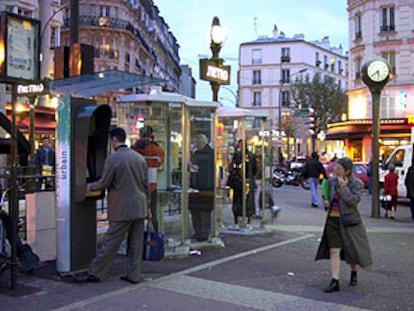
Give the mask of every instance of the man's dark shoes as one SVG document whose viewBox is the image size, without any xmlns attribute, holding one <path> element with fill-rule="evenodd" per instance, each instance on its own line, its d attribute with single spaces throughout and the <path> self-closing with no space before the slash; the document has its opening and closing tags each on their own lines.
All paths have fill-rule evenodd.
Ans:
<svg viewBox="0 0 414 311">
<path fill-rule="evenodd" d="M 81 283 L 96 282 L 100 282 L 101 280 L 97 277 L 88 273 L 83 273 L 85 274 L 80 274 L 74 275 L 74 280 L 77 282 Z"/>
<path fill-rule="evenodd" d="M 326 293 L 330 293 L 339 291 L 340 287 L 339 286 L 339 280 L 333 278 L 330 283 L 323 291 Z"/>
<path fill-rule="evenodd" d="M 141 278 L 138 280 L 132 280 L 130 279 L 126 276 L 121 276 L 120 279 L 124 281 L 128 282 L 132 284 L 137 284 L 143 281 L 145 279 Z"/>
<path fill-rule="evenodd" d="M 356 286 L 357 284 L 357 271 L 351 271 L 350 283 L 348 284 L 351 286 Z"/>
<path fill-rule="evenodd" d="M 318 208 L 318 204 L 311 203 L 312 207 L 314 208 Z"/>
</svg>

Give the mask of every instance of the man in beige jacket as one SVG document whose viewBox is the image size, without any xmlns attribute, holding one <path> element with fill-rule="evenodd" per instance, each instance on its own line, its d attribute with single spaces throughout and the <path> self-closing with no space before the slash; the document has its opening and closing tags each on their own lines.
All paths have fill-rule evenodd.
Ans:
<svg viewBox="0 0 414 311">
<path fill-rule="evenodd" d="M 128 234 L 127 245 L 128 266 L 126 275 L 121 277 L 122 280 L 132 283 L 139 283 L 143 279 L 141 275 L 143 248 L 144 221 L 148 214 L 148 189 L 147 166 L 144 158 L 140 155 L 125 145 L 126 134 L 124 130 L 120 128 L 116 128 L 110 131 L 110 139 L 112 147 L 115 152 L 108 156 L 106 160 L 101 178 L 97 182 L 87 184 L 88 190 L 93 191 L 108 189 L 108 195 L 107 199 L 109 227 L 104 237 L 97 255 L 90 264 L 89 273 L 81 276 L 77 276 L 76 280 L 80 282 L 99 282 L 105 277 L 110 266 L 125 235 Z"/>
</svg>

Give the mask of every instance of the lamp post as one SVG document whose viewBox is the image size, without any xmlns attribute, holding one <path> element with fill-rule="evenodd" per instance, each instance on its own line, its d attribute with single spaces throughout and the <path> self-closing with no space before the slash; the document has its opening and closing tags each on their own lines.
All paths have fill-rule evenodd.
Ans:
<svg viewBox="0 0 414 311">
<path fill-rule="evenodd" d="M 233 90 L 229 87 L 225 86 L 223 86 L 223 90 L 224 89 L 230 92 L 234 98 L 234 102 L 236 107 L 240 107 L 239 106 L 238 94 Z"/>
<path fill-rule="evenodd" d="M 216 15 L 213 19 L 212 24 L 210 30 L 210 48 L 212 52 L 212 56 L 211 60 L 218 66 L 223 65 L 223 59 L 219 57 L 219 55 L 222 45 L 226 38 L 226 36 L 220 24 L 219 18 Z M 212 100 L 214 101 L 218 101 L 218 92 L 221 84 L 215 81 L 210 81 L 211 86 L 213 95 Z"/>
<path fill-rule="evenodd" d="M 278 114 L 278 129 L 280 140 L 282 139 L 282 100 L 283 88 L 284 80 L 283 82 L 282 77 L 281 75 L 280 84 L 279 95 Z M 309 68 L 304 68 L 295 73 L 289 75 L 289 78 L 288 83 L 290 83 L 290 79 L 295 76 L 299 74 L 301 74 L 307 71 L 308 69 Z M 282 158 L 282 147 L 280 146 L 278 150 L 279 162 Z M 278 163 L 280 164 L 278 165 L 283 165 L 283 163 Z M 281 74 L 282 76 L 282 72 L 281 70 Z"/>
</svg>

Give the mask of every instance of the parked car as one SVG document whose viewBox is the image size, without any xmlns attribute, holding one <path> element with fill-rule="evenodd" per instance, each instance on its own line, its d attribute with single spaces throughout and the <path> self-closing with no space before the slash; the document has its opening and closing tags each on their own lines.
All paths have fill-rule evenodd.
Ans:
<svg viewBox="0 0 414 311">
<path fill-rule="evenodd" d="M 368 167 L 366 163 L 362 162 L 354 162 L 353 169 L 353 175 L 358 178 L 362 180 L 363 183 L 365 188 L 368 188 L 369 184 L 369 178 L 367 175 L 367 171 Z M 325 168 L 326 174 L 330 177 L 334 175 L 334 170 L 336 163 L 337 162 L 332 162 Z"/>
</svg>

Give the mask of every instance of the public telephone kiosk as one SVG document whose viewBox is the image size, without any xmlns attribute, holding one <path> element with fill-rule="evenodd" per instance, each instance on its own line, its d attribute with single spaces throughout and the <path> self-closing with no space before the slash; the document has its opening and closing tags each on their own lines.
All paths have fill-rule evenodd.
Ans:
<svg viewBox="0 0 414 311">
<path fill-rule="evenodd" d="M 156 183 L 155 205 L 152 214 L 156 213 L 156 223 L 158 230 L 165 235 L 166 247 L 182 245 L 194 245 L 198 243 L 207 243 L 211 245 L 222 245 L 218 236 L 216 218 L 216 204 L 218 177 L 216 166 L 216 136 L 217 102 L 200 101 L 175 93 L 163 92 L 159 89 L 154 89 L 148 94 L 121 95 L 117 99 L 117 125 L 125 129 L 131 147 L 146 157 L 149 174 L 149 183 Z M 162 149 L 165 158 L 157 165 L 152 161 L 154 154 L 144 150 L 145 146 L 150 144 Z"/>
</svg>

